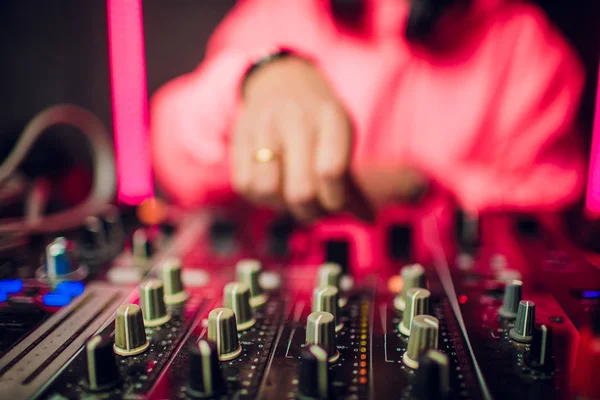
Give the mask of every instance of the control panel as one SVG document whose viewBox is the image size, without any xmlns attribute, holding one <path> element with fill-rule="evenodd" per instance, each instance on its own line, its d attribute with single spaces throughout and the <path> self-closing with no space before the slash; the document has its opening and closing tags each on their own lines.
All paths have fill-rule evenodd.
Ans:
<svg viewBox="0 0 600 400">
<path fill-rule="evenodd" d="M 171 228 L 143 226 L 127 233 L 115 209 L 106 215 L 86 219 L 82 232 L 42 241 L 38 263 L 24 257 L 0 283 L 0 394 L 13 399 L 290 399 L 538 399 L 599 398 L 598 384 L 588 375 L 599 364 L 599 326 L 586 322 L 597 310 L 598 275 L 590 274 L 587 286 L 555 291 L 515 265 L 534 262 L 542 268 L 557 252 L 542 239 L 527 244 L 519 260 L 476 239 L 481 234 L 475 221 L 464 221 L 465 237 L 458 236 L 455 249 L 444 246 L 441 234 L 430 234 L 432 254 L 428 261 L 414 261 L 404 239 L 411 236 L 397 227 L 388 230 L 392 245 L 402 237 L 402 248 L 392 268 L 352 268 L 350 246 L 336 234 L 322 245 L 323 260 L 318 263 L 289 254 L 291 230 L 276 225 L 271 255 L 262 257 L 235 238 L 235 226 L 222 219 L 191 214 Z M 577 300 L 567 304 L 561 300 L 564 291 Z M 579 262 L 574 252 L 571 259 L 561 259 L 562 264 Z M 590 308 L 582 315 L 580 305 Z"/>
</svg>

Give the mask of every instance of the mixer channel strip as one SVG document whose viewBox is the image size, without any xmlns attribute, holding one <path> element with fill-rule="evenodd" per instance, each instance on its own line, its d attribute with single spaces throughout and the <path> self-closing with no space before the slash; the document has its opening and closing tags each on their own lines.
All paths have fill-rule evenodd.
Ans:
<svg viewBox="0 0 600 400">
<path fill-rule="evenodd" d="M 131 292 L 130 288 L 122 288 L 105 284 L 93 283 L 88 286 L 83 294 L 69 306 L 54 315 L 6 354 L 0 361 L 0 391 L 5 398 L 22 399 L 34 397 L 38 392 L 52 380 L 55 375 L 81 348 L 87 339 L 100 329 L 113 315 L 115 310 L 126 298 Z"/>
</svg>

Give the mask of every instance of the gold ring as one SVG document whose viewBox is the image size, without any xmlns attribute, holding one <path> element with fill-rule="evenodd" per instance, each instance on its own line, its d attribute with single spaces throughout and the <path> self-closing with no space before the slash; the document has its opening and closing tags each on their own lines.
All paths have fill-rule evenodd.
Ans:
<svg viewBox="0 0 600 400">
<path fill-rule="evenodd" d="M 254 154 L 254 160 L 259 163 L 267 163 L 273 161 L 276 157 L 276 153 L 272 150 L 268 148 L 259 148 Z"/>
</svg>

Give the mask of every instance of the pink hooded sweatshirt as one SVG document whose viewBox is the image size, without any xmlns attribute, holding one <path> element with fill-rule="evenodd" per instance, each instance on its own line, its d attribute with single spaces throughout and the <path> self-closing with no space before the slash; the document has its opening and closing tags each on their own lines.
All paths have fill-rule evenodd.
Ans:
<svg viewBox="0 0 600 400">
<path fill-rule="evenodd" d="M 585 159 L 575 124 L 584 77 L 583 69 L 575 53 L 537 7 L 519 1 L 503 0 L 473 0 L 468 12 L 447 14 L 440 22 L 431 47 L 409 44 L 403 35 L 409 8 L 406 0 L 367 0 L 366 27 L 363 33 L 350 32 L 335 24 L 326 0 L 241 0 L 220 25 L 211 39 L 205 60 L 197 69 L 166 84 L 154 96 L 151 103 L 152 148 L 156 177 L 165 191 L 183 206 L 206 205 L 235 198 L 230 185 L 229 132 L 239 104 L 240 83 L 247 68 L 260 55 L 277 46 L 293 49 L 312 60 L 327 78 L 353 118 L 355 130 L 355 145 L 352 169 L 365 165 L 389 166 L 410 165 L 425 173 L 433 182 L 451 192 L 464 209 L 474 212 L 508 209 L 518 211 L 551 211 L 579 200 L 585 181 Z"/>
</svg>

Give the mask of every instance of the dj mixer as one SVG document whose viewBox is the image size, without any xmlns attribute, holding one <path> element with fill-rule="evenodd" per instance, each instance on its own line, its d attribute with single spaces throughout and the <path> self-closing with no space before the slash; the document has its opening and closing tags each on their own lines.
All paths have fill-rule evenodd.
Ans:
<svg viewBox="0 0 600 400">
<path fill-rule="evenodd" d="M 82 228 L 57 237 L 31 237 L 3 252 L 0 288 L 0 397 L 6 399 L 336 399 L 600 399 L 600 385 L 593 378 L 600 365 L 600 325 L 592 323 L 600 296 L 600 272 L 581 252 L 533 218 L 499 215 L 476 219 L 444 208 L 433 218 L 408 218 L 415 213 L 392 210 L 373 226 L 340 218 L 318 227 L 295 226 L 288 220 L 270 216 L 245 220 L 225 214 L 187 214 L 157 225 L 125 224 L 116 207 L 105 214 L 87 217 Z"/>
</svg>

